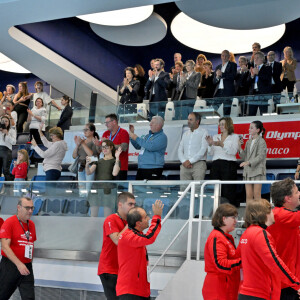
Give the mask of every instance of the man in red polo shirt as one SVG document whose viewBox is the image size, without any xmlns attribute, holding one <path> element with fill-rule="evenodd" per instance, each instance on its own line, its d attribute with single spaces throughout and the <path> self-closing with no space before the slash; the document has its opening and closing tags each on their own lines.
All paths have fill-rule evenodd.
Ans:
<svg viewBox="0 0 300 300">
<path fill-rule="evenodd" d="M 114 300 L 119 298 L 116 295 L 116 286 L 118 270 L 118 266 L 117 247 L 120 234 L 121 234 L 128 228 L 126 219 L 128 212 L 131 208 L 135 206 L 135 199 L 133 194 L 128 192 L 122 192 L 118 197 L 118 209 L 117 213 L 111 215 L 106 218 L 103 225 L 103 242 L 98 268 L 98 274 L 100 277 L 104 290 L 105 295 L 108 300 Z"/>
<path fill-rule="evenodd" d="M 32 260 L 34 244 L 36 237 L 35 225 L 30 219 L 34 210 L 33 202 L 30 198 L 24 197 L 19 200 L 17 207 L 17 214 L 7 219 L 3 224 L 0 231 L 1 245 L 2 249 L 1 250 L 2 259 L 0 265 L 0 299 L 9 299 L 18 286 L 22 300 L 23 299 L 34 299 L 34 279 L 32 265 Z"/>
<path fill-rule="evenodd" d="M 150 227 L 146 234 L 142 232 L 149 227 L 149 217 L 144 209 L 140 207 L 132 208 L 127 215 L 128 228 L 119 236 L 118 251 L 118 255 L 119 269 L 116 290 L 120 300 L 148 300 L 150 296 L 150 276 L 147 251 L 146 246 L 154 243 L 161 229 L 161 217 L 164 206 L 160 200 L 157 200 L 152 206 L 154 216 L 153 216 Z"/>
<path fill-rule="evenodd" d="M 290 178 L 285 178 L 287 179 L 273 183 L 271 187 L 271 197 L 275 207 L 273 211 L 275 219 L 275 224 L 272 225 L 267 229 L 270 233 L 275 241 L 277 253 L 281 258 L 290 270 L 296 277 L 300 278 L 300 233 L 299 229 L 300 223 L 300 211 L 297 209 L 300 204 L 299 198 L 300 194 L 295 182 Z M 300 298 L 296 291 L 282 283 L 280 300 L 295 300 Z"/>
<path fill-rule="evenodd" d="M 115 148 L 118 149 L 120 145 L 122 149 L 122 152 L 120 156 L 120 160 L 121 166 L 120 171 L 117 177 L 116 176 L 116 180 L 127 180 L 128 162 L 128 154 L 129 140 L 129 136 L 128 132 L 124 129 L 121 128 L 118 124 L 118 119 L 116 114 L 110 114 L 105 117 L 105 124 L 108 130 L 103 133 L 102 140 L 108 139 L 112 141 L 115 145 Z"/>
</svg>

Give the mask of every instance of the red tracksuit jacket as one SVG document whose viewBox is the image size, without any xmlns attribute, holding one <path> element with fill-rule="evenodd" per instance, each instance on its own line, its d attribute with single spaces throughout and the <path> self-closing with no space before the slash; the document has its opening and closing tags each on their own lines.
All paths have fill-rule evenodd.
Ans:
<svg viewBox="0 0 300 300">
<path fill-rule="evenodd" d="M 275 249 L 275 244 L 271 235 L 262 227 L 255 225 L 251 225 L 243 234 L 241 237 L 239 246 L 237 251 L 241 253 L 243 272 L 243 282 L 240 289 L 240 294 L 263 298 L 269 300 L 280 300 L 281 287 L 280 283 L 283 282 L 288 286 L 293 288 L 296 290 L 300 289 L 300 282 L 290 271 L 278 255 Z"/>
<path fill-rule="evenodd" d="M 295 274 L 299 279 L 300 275 L 300 232 L 299 228 L 300 224 L 300 211 L 292 211 L 286 208 L 282 207 L 275 207 L 273 211 L 276 223 L 267 228 L 267 230 L 273 238 L 276 246 L 276 250 L 278 254 L 293 274 Z M 283 281 L 282 283 L 281 289 L 288 287 Z"/>
<path fill-rule="evenodd" d="M 159 234 L 161 227 L 161 217 L 156 215 L 152 219 L 150 227 L 146 234 L 130 228 L 124 231 L 119 239 L 118 246 L 118 256 L 119 268 L 116 289 L 117 296 L 125 294 L 131 294 L 143 297 L 150 297 L 150 283 L 147 279 L 147 274 L 148 258 L 147 251 L 145 246 L 154 243 L 158 234 Z"/>
<path fill-rule="evenodd" d="M 234 242 L 232 235 L 224 233 L 221 229 L 215 228 L 211 233 L 206 241 L 204 253 L 206 275 L 202 291 L 204 300 L 236 300 L 238 296 L 238 292 L 240 280 L 240 275 L 241 259 L 237 257 Z"/>
</svg>

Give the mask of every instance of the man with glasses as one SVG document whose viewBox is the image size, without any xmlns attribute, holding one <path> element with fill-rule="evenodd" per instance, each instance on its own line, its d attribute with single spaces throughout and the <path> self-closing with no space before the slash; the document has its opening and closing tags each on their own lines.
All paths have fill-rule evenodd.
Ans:
<svg viewBox="0 0 300 300">
<path fill-rule="evenodd" d="M 32 198 L 24 197 L 19 200 L 17 207 L 17 214 L 7 219 L 2 226 L 0 231 L 1 245 L 2 250 L 1 251 L 2 259 L 0 265 L 0 299 L 9 299 L 16 289 L 18 288 L 22 299 L 35 299 L 34 290 L 34 278 L 32 266 L 32 262 L 34 243 L 36 240 L 35 224 L 30 219 L 33 213 L 34 208 Z"/>
<path fill-rule="evenodd" d="M 119 175 L 114 179 L 119 180 L 127 180 L 128 162 L 128 152 L 129 140 L 129 136 L 128 132 L 124 129 L 121 128 L 118 124 L 118 118 L 116 114 L 110 114 L 105 117 L 105 124 L 108 130 L 104 132 L 101 140 L 100 143 L 105 140 L 110 139 L 115 145 L 116 150 L 120 147 L 122 148 L 122 152 L 120 156 L 120 161 L 121 165 Z"/>
<path fill-rule="evenodd" d="M 105 295 L 108 300 L 113 300 L 118 299 L 116 295 L 116 288 L 118 269 L 118 264 L 117 247 L 120 235 L 128 228 L 127 221 L 127 215 L 129 210 L 134 207 L 136 203 L 135 198 L 133 194 L 128 192 L 122 192 L 118 197 L 118 208 L 117 213 L 111 215 L 106 218 L 103 225 L 103 241 L 101 253 L 98 268 L 98 274 L 102 283 Z"/>
</svg>

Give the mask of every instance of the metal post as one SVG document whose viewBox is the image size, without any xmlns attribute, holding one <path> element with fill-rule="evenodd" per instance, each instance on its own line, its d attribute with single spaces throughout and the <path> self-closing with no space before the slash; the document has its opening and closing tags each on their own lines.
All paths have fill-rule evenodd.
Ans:
<svg viewBox="0 0 300 300">
<path fill-rule="evenodd" d="M 191 251 L 192 233 L 193 219 L 194 213 L 194 209 L 195 191 L 195 182 L 191 183 L 191 191 L 190 204 L 189 221 L 188 232 L 187 249 L 187 260 L 191 260 Z"/>
<path fill-rule="evenodd" d="M 196 260 L 200 260 L 200 246 L 201 230 L 202 224 L 203 206 L 203 202 L 204 188 L 206 185 L 204 182 L 201 186 L 200 191 L 200 197 L 199 214 L 198 226 L 197 239 L 197 247 Z"/>
</svg>

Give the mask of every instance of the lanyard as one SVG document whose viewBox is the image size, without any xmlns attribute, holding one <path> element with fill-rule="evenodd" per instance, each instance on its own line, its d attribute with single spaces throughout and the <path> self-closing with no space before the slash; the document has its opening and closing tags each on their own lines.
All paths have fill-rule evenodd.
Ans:
<svg viewBox="0 0 300 300">
<path fill-rule="evenodd" d="M 122 218 L 119 213 L 120 212 L 116 212 L 116 213 L 119 217 L 123 223 L 124 225 L 125 227 L 126 225 L 126 223 Z"/>
<path fill-rule="evenodd" d="M 147 143 L 153 135 L 152 133 L 151 135 L 149 135 L 146 141 Z"/>
<path fill-rule="evenodd" d="M 29 226 L 29 222 L 27 219 L 27 223 L 28 231 L 25 231 L 24 227 L 21 221 L 18 216 L 17 217 L 22 228 L 24 232 L 28 242 L 29 242 L 30 236 Z"/>
<path fill-rule="evenodd" d="M 113 138 L 112 140 L 112 134 L 110 131 L 110 135 L 109 139 L 113 142 L 120 130 L 120 126 L 118 130 L 116 133 Z"/>
</svg>

